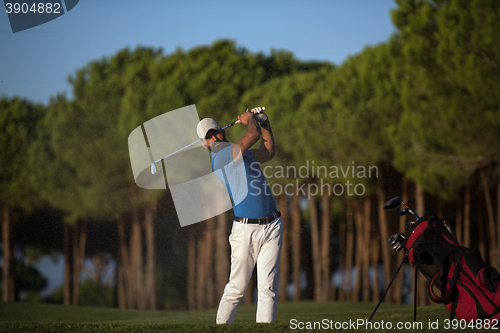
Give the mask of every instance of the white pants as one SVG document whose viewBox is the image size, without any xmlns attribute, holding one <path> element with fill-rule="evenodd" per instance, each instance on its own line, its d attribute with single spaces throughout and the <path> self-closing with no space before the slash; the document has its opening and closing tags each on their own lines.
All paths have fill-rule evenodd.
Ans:
<svg viewBox="0 0 500 333">
<path fill-rule="evenodd" d="M 284 226 L 282 219 L 279 218 L 265 225 L 245 224 L 238 222 L 234 222 L 229 240 L 231 247 L 231 269 L 229 281 L 226 286 L 219 305 L 216 321 L 217 324 L 232 323 L 235 317 L 237 307 L 244 295 L 256 263 L 257 265 L 257 276 L 258 298 L 256 321 L 267 323 L 274 322 L 277 310 L 278 298 L 280 250 L 282 246 L 282 237 Z"/>
</svg>

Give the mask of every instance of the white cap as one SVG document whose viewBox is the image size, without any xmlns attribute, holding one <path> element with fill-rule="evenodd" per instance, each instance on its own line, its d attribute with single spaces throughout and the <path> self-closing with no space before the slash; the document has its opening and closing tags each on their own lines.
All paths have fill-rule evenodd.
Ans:
<svg viewBox="0 0 500 333">
<path fill-rule="evenodd" d="M 210 129 L 214 129 L 219 130 L 221 129 L 220 125 L 214 119 L 210 118 L 204 118 L 198 123 L 197 128 L 197 134 L 200 139 L 204 139 L 205 138 L 207 133 Z"/>
</svg>

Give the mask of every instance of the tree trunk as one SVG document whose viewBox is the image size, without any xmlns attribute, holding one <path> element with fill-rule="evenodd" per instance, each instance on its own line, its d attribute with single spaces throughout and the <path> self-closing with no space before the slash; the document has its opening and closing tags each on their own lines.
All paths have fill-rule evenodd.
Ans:
<svg viewBox="0 0 500 333">
<path fill-rule="evenodd" d="M 379 278 L 379 272 L 380 250 L 380 243 L 376 241 L 373 241 L 370 243 L 371 247 L 371 266 L 373 267 L 374 277 L 373 281 L 374 283 L 372 294 L 373 295 L 372 300 L 373 301 L 378 301 L 380 298 L 380 291 L 379 287 L 380 283 Z"/>
<path fill-rule="evenodd" d="M 13 232 L 11 216 L 11 210 L 8 205 L 4 205 L 3 210 L 2 236 L 3 250 L 3 285 L 3 293 L 2 300 L 5 302 L 11 302 L 15 301 L 16 294 L 15 287 L 15 257 L 14 255 Z"/>
<path fill-rule="evenodd" d="M 72 229 L 73 261 L 73 272 L 74 270 L 72 288 L 73 289 L 71 294 L 72 298 L 71 302 L 73 306 L 78 306 L 79 297 L 80 277 L 81 270 L 80 259 L 80 248 L 79 221 L 76 221 L 74 227 L 73 225 Z"/>
<path fill-rule="evenodd" d="M 79 259 L 80 250 L 79 245 L 79 221 L 77 220 L 71 229 L 72 233 L 72 247 L 73 265 L 72 284 L 71 301 L 71 305 L 78 306 L 80 281 L 79 276 L 80 278 Z"/>
<path fill-rule="evenodd" d="M 471 191 L 470 184 L 465 187 L 467 188 L 466 189 L 464 199 L 464 204 L 463 225 L 463 245 L 468 248 L 470 248 L 470 222 L 471 200 Z"/>
<path fill-rule="evenodd" d="M 64 267 L 63 290 L 63 305 L 67 306 L 71 305 L 72 277 L 73 273 L 73 261 L 71 249 L 71 240 L 70 227 L 64 222 L 63 231 L 63 236 L 64 258 Z"/>
<path fill-rule="evenodd" d="M 294 296 L 294 300 L 298 301 L 301 299 L 300 280 L 300 273 L 301 251 L 301 214 L 298 205 L 300 197 L 298 190 L 294 194 L 291 204 L 292 216 L 292 233 L 291 238 L 293 246 L 291 247 L 292 251 L 292 266 L 293 274 Z"/>
<path fill-rule="evenodd" d="M 129 256 L 127 246 L 127 242 L 125 234 L 125 229 L 124 220 L 122 215 L 120 215 L 117 220 L 117 227 L 119 243 L 119 248 L 118 287 L 117 285 L 118 290 L 117 294 L 118 298 L 118 306 L 120 309 L 133 308 L 132 295 L 132 290 L 130 286 L 129 261 Z"/>
<path fill-rule="evenodd" d="M 322 284 L 321 277 L 320 246 L 321 246 L 319 238 L 318 217 L 318 211 L 317 209 L 316 198 L 312 195 L 309 200 L 310 217 L 311 237 L 312 263 L 313 267 L 314 279 L 314 300 L 319 301 L 321 298 L 321 292 L 322 294 L 321 286 Z"/>
<path fill-rule="evenodd" d="M 144 227 L 145 231 L 146 253 L 146 277 L 145 290 L 146 294 L 147 308 L 151 310 L 156 310 L 157 308 L 156 294 L 155 255 L 154 218 L 156 214 L 157 208 L 157 199 L 153 199 L 153 200 L 146 209 L 145 214 Z"/>
<path fill-rule="evenodd" d="M 427 281 L 425 277 L 418 271 L 419 276 L 417 280 L 418 286 L 418 293 L 417 304 L 421 306 L 425 306 L 429 303 L 427 295 L 425 292 L 427 285 Z M 420 185 L 416 185 L 416 190 L 415 194 L 416 200 L 416 212 L 422 216 L 425 212 L 425 203 L 424 192 Z"/>
<path fill-rule="evenodd" d="M 214 269 L 213 253 L 214 241 L 214 229 L 215 219 L 211 218 L 206 222 L 207 226 L 206 233 L 205 238 L 206 236 L 205 250 L 204 248 L 205 254 L 205 292 L 207 300 L 206 304 L 208 308 L 213 308 L 215 305 L 215 298 L 213 273 Z"/>
<path fill-rule="evenodd" d="M 196 273 L 196 278 L 197 282 L 196 287 L 196 306 L 197 310 L 204 309 L 205 305 L 205 299 L 206 265 L 206 250 L 205 252 L 206 244 L 206 226 L 204 223 L 203 228 L 202 235 L 197 243 L 197 250 L 196 259 L 197 263 L 196 265 L 198 269 Z"/>
<path fill-rule="evenodd" d="M 487 178 L 483 170 L 481 170 L 480 174 L 487 212 L 488 214 L 488 222 L 489 248 L 489 252 L 490 264 L 498 268 L 496 255 L 497 245 L 495 225 L 494 212 L 491 197 L 489 191 Z"/>
<path fill-rule="evenodd" d="M 398 304 L 403 304 L 403 285 L 405 273 L 404 266 L 400 272 L 394 282 L 394 287 L 392 297 L 393 301 Z M 401 192 L 403 200 L 407 200 L 408 196 L 408 182 L 406 176 L 403 176 L 402 183 L 402 187 Z M 399 229 L 398 227 L 399 232 L 404 232 L 407 218 L 406 216 L 400 216 L 399 219 Z M 403 260 L 404 254 L 404 250 L 402 250 L 397 254 L 397 258 L 396 264 L 399 264 Z M 389 278 L 394 274 L 397 267 L 394 265 L 388 265 L 393 267 L 394 271 L 390 273 Z M 385 243 L 388 250 L 389 248 L 388 243 Z M 388 281 L 385 286 L 387 288 Z"/>
<path fill-rule="evenodd" d="M 500 258 L 500 179 L 499 179 L 497 187 L 497 219 L 496 223 L 497 227 L 497 241 L 498 239 L 496 256 L 497 260 L 497 264 L 496 268 L 500 268 Z"/>
<path fill-rule="evenodd" d="M 131 284 L 133 291 L 133 301 L 135 309 L 145 309 L 145 297 L 143 287 L 143 266 L 142 243 L 142 229 L 139 217 L 139 211 L 135 190 L 132 194 L 132 227 L 130 241 L 130 257 L 131 255 L 130 266 Z"/>
<path fill-rule="evenodd" d="M 85 218 L 80 222 L 79 220 L 73 227 L 73 263 L 74 267 L 73 282 L 72 305 L 78 306 L 79 302 L 80 279 L 80 275 L 84 265 L 85 254 L 85 250 L 87 237 L 87 219 Z"/>
<path fill-rule="evenodd" d="M 485 234 L 486 233 L 485 228 L 486 230 L 485 212 L 484 206 L 480 202 L 477 215 L 473 215 L 475 219 L 476 217 L 478 226 L 477 227 L 479 230 L 479 242 L 478 247 L 480 252 L 483 256 L 483 260 L 484 259 L 486 263 L 491 265 L 491 258 L 486 258 L 487 253 L 486 250 L 486 243 L 484 240 L 487 238 Z"/>
<path fill-rule="evenodd" d="M 356 245 L 356 250 L 354 256 L 354 264 L 356 268 L 356 276 L 354 288 L 353 293 L 353 301 L 359 301 L 362 290 L 362 283 L 361 278 L 365 272 L 363 272 L 364 251 L 363 236 L 362 214 L 361 209 L 359 204 L 356 200 L 353 212 L 356 229 L 356 237 L 355 241 Z"/>
<path fill-rule="evenodd" d="M 388 225 L 385 211 L 383 208 L 384 203 L 387 201 L 381 182 L 376 191 L 378 199 L 378 217 L 380 229 L 380 233 L 381 237 L 380 244 L 382 251 L 383 272 L 384 278 L 384 286 L 387 286 L 389 284 L 391 277 L 391 268 L 390 249 L 387 243 L 389 236 Z"/>
<path fill-rule="evenodd" d="M 330 230 L 331 222 L 330 211 L 331 199 L 331 195 L 330 191 L 323 192 L 322 203 L 323 208 L 322 217 L 321 247 L 321 255 L 322 277 L 322 301 L 328 301 L 330 297 L 330 254 L 330 242 L 331 234 Z M 333 295 L 332 300 L 336 297 Z"/>
<path fill-rule="evenodd" d="M 228 224 L 227 217 L 227 213 L 221 213 L 217 218 L 217 224 L 215 232 L 215 241 L 216 245 L 215 252 L 215 267 L 216 289 L 216 298 L 219 299 L 221 298 L 225 287 L 229 279 L 230 264 L 229 260 L 230 256 L 227 228 Z"/>
<path fill-rule="evenodd" d="M 339 220 L 339 255 L 340 257 L 339 262 L 340 282 L 338 296 L 338 301 L 344 301 L 348 300 L 346 296 L 348 290 L 347 269 L 346 264 L 347 260 L 347 256 L 346 229 L 347 222 L 348 218 L 348 213 L 349 207 L 347 204 L 346 207 L 345 218 Z"/>
<path fill-rule="evenodd" d="M 444 216 L 444 204 L 443 200 L 439 198 L 435 198 L 433 201 L 434 203 L 434 207 L 438 208 L 437 209 L 437 216 L 441 218 L 445 217 Z"/>
<path fill-rule="evenodd" d="M 353 291 L 352 286 L 353 260 L 355 249 L 354 235 L 355 223 L 354 215 L 353 210 L 354 201 L 347 202 L 346 219 L 347 238 L 346 241 L 346 278 L 347 288 L 346 290 L 347 296 L 346 300 L 350 300 L 353 301 L 357 300 Z"/>
<path fill-rule="evenodd" d="M 140 238 L 140 228 L 139 221 L 132 221 L 129 250 L 130 248 L 130 264 L 129 269 L 131 294 L 132 304 L 131 309 L 139 309 L 139 300 L 140 294 L 139 280 L 142 280 L 140 276 L 142 272 L 142 260 L 138 256 L 140 240 L 139 242 L 137 238 Z"/>
<path fill-rule="evenodd" d="M 370 301 L 370 289 L 369 266 L 369 240 L 368 240 L 370 229 L 368 224 L 370 206 L 369 199 L 364 199 L 363 206 L 358 202 L 356 202 L 356 206 L 354 214 L 356 229 L 356 251 L 355 256 L 356 276 L 354 292 L 355 298 L 354 300 L 358 300 L 360 294 L 363 301 Z"/>
<path fill-rule="evenodd" d="M 455 204 L 456 218 L 455 226 L 456 228 L 456 235 L 459 242 L 460 243 L 462 243 L 463 230 L 463 226 L 462 219 L 463 221 L 462 209 L 461 200 L 460 200 Z"/>
<path fill-rule="evenodd" d="M 288 218 L 287 195 L 281 195 L 278 200 L 279 208 L 281 214 L 281 218 L 285 226 L 283 234 L 283 240 L 281 252 L 280 266 L 279 289 L 278 297 L 279 301 L 285 301 L 288 299 L 287 290 L 289 275 L 289 243 L 288 239 L 289 235 L 288 227 L 289 223 Z"/>
<path fill-rule="evenodd" d="M 196 267 L 196 245 L 195 226 L 190 226 L 188 236 L 188 251 L 187 284 L 187 292 L 188 310 L 196 310 L 196 296 L 195 289 L 196 285 L 195 281 Z"/>
<path fill-rule="evenodd" d="M 370 251 L 370 234 L 371 202 L 370 198 L 366 195 L 364 202 L 364 207 L 362 216 L 362 220 L 360 221 L 360 225 L 362 225 L 362 237 L 363 259 L 363 270 L 364 274 L 363 283 L 363 301 L 370 301 Z"/>
</svg>

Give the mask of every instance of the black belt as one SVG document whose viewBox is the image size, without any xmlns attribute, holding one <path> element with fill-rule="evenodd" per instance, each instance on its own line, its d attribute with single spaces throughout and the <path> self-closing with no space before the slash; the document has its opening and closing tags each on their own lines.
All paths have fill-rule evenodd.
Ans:
<svg viewBox="0 0 500 333">
<path fill-rule="evenodd" d="M 267 217 L 259 218 L 255 219 L 247 218 L 235 217 L 235 221 L 246 224 L 257 224 L 261 225 L 262 224 L 266 224 L 275 220 L 279 217 L 281 216 L 281 215 L 280 211 L 277 211 L 277 212 Z"/>
</svg>

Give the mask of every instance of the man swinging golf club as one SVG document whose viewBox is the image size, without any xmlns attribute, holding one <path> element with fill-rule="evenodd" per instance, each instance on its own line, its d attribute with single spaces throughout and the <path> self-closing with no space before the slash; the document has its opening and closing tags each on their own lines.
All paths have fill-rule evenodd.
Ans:
<svg viewBox="0 0 500 333">
<path fill-rule="evenodd" d="M 216 121 L 210 118 L 205 118 L 198 123 L 197 133 L 203 143 L 210 151 L 212 167 L 219 180 L 225 185 L 232 200 L 235 218 L 229 240 L 231 247 L 231 269 L 229 281 L 225 287 L 219 306 L 216 319 L 217 324 L 232 323 L 239 303 L 244 295 L 254 268 L 257 264 L 257 276 L 258 298 L 256 321 L 266 323 L 274 322 L 277 310 L 280 254 L 284 226 L 267 182 L 258 164 L 273 159 L 275 146 L 271 127 L 266 114 L 262 112 L 262 108 L 253 108 L 251 112 L 247 111 L 238 117 L 241 124 L 247 127 L 245 135 L 235 144 L 231 144 L 227 141 L 225 132 Z M 258 140 L 262 136 L 259 149 L 250 149 Z"/>
</svg>

